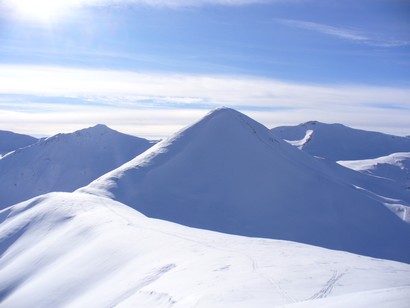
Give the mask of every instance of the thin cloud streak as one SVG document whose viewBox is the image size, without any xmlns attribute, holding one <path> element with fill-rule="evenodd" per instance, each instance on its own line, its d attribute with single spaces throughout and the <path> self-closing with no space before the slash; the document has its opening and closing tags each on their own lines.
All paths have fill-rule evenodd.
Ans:
<svg viewBox="0 0 410 308">
<path fill-rule="evenodd" d="M 348 105 L 367 104 L 382 104 L 409 105 L 410 89 L 395 87 L 381 87 L 362 85 L 321 85 L 296 83 L 272 79 L 245 76 L 179 74 L 165 73 L 116 71 L 112 70 L 78 69 L 61 68 L 48 66 L 28 66 L 0 65 L 0 94 L 13 94 L 47 96 L 76 97 L 87 99 L 101 100 L 115 105 L 143 103 L 150 100 L 157 103 L 165 103 L 169 102 L 182 104 L 193 107 L 198 104 L 215 105 L 243 105 L 262 107 L 324 108 L 343 108 Z"/>
<path fill-rule="evenodd" d="M 67 105 L 60 106 L 54 110 L 50 108 L 44 110 L 44 105 L 34 105 L 32 109 L 39 108 L 36 112 L 15 111 L 9 110 L 0 110 L 0 129 L 38 136 L 50 136 L 61 132 L 66 133 L 101 123 L 122 132 L 151 139 L 160 139 L 166 137 L 188 125 L 193 123 L 205 115 L 210 109 L 185 109 L 177 108 L 173 109 L 159 108 L 152 109 L 144 108 L 133 108 L 125 109 Z M 259 121 L 269 128 L 282 125 L 294 125 L 308 121 L 313 120 L 329 123 L 341 123 L 358 128 L 400 135 L 409 135 L 408 114 L 398 110 L 385 110 L 381 112 L 374 109 L 360 107 L 356 109 L 352 108 L 335 112 L 331 110 L 304 109 L 269 111 L 259 111 L 239 110 Z"/>
<path fill-rule="evenodd" d="M 393 40 L 389 39 L 383 40 L 375 39 L 370 35 L 362 33 L 356 30 L 343 28 L 341 27 L 336 27 L 319 23 L 313 22 L 304 21 L 288 19 L 277 19 L 277 22 L 289 26 L 309 30 L 339 38 L 347 40 L 354 41 L 368 45 L 378 47 L 397 47 L 406 46 L 410 45 L 410 41 L 400 40 Z"/>
<path fill-rule="evenodd" d="M 47 4 L 47 2 L 55 6 L 70 8 L 74 8 L 96 6 L 128 5 L 132 4 L 139 5 L 143 5 L 159 7 L 194 7 L 208 5 L 214 5 L 233 6 L 254 4 L 261 3 L 265 3 L 282 1 L 284 0 L 44 0 L 41 2 Z M 33 0 L 2 0 L 0 3 L 10 7 L 17 6 L 22 6 L 26 3 Z"/>
<path fill-rule="evenodd" d="M 410 128 L 408 122 L 410 89 L 395 87 L 380 87 L 361 85 L 319 85 L 295 83 L 271 79 L 246 76 L 201 75 L 157 73 L 147 72 L 141 73 L 121 71 L 73 69 L 44 66 L 22 66 L 0 65 L 0 129 L 39 135 L 50 135 L 60 132 L 68 132 L 99 123 L 104 123 L 127 133 L 155 139 L 165 137 L 198 119 L 211 109 L 223 105 L 236 108 L 254 117 L 268 127 L 317 120 L 325 122 L 338 122 L 366 129 L 379 127 L 380 131 L 399 134 L 409 134 Z"/>
<path fill-rule="evenodd" d="M 20 133 L 33 135 L 39 137 L 50 136 L 59 133 L 67 133 L 98 124 L 105 124 L 116 130 L 133 135 L 155 140 L 166 137 L 204 116 L 209 110 L 175 109 L 141 109 L 135 108 L 123 109 L 64 105 L 52 111 L 48 110 L 40 109 L 36 112 L 13 111 L 9 110 L 0 110 L 0 130 L 7 130 Z"/>
</svg>

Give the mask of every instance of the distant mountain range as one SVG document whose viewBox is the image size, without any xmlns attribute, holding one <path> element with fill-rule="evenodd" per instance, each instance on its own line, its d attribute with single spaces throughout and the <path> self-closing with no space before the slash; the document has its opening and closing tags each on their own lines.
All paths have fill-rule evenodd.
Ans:
<svg viewBox="0 0 410 308">
<path fill-rule="evenodd" d="M 390 135 L 377 132 L 373 132 L 350 128 L 341 124 L 327 124 L 315 121 L 311 121 L 295 126 L 282 126 L 271 129 L 273 133 L 280 138 L 288 141 L 311 155 L 317 156 L 335 161 L 344 160 L 358 160 L 376 158 L 399 152 L 410 152 L 410 138 Z"/>
<path fill-rule="evenodd" d="M 41 140 L 35 143 L 17 150 L 0 159 L 0 209 L 35 196 L 54 191 L 70 192 L 85 185 L 98 177 L 130 160 L 150 147 L 152 143 L 148 140 L 120 133 L 113 130 L 104 125 L 99 125 L 67 134 L 61 134 Z M 7 138 L 0 143 L 5 144 L 12 135 L 8 134 Z"/>
<path fill-rule="evenodd" d="M 34 137 L 27 135 L 14 133 L 9 131 L 4 131 L 0 130 L 0 157 L 3 156 L 8 153 L 17 149 L 22 148 L 35 143 L 39 140 L 38 139 Z"/>
<path fill-rule="evenodd" d="M 402 191 L 400 196 L 379 199 L 399 217 L 410 224 L 410 137 L 402 137 L 350 128 L 340 124 L 326 124 L 315 121 L 311 121 L 295 126 L 284 126 L 273 128 L 272 132 L 289 143 L 314 156 L 337 162 L 341 165 L 364 174 L 370 175 L 374 178 L 385 180 L 381 186 L 376 181 L 368 185 L 364 184 L 365 188 L 376 193 L 389 186 L 388 181 Z"/>
</svg>

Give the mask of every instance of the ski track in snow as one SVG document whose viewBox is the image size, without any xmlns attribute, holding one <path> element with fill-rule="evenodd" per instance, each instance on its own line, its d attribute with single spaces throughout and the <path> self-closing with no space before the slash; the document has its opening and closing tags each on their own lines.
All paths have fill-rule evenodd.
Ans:
<svg viewBox="0 0 410 308">
<path fill-rule="evenodd" d="M 311 300 L 323 298 L 327 297 L 332 291 L 335 285 L 340 279 L 344 274 L 345 273 L 339 273 L 336 269 L 333 273 L 333 274 L 331 277 L 323 286 L 319 291 L 309 298 L 306 300 Z"/>
<path fill-rule="evenodd" d="M 177 266 L 174 264 L 170 264 L 161 268 L 157 274 L 153 273 L 153 274 L 146 277 L 145 282 L 141 282 L 136 286 L 132 288 L 126 292 L 116 300 L 114 302 L 110 307 L 115 307 L 126 299 L 130 297 L 144 287 L 159 279 L 163 275 Z M 278 282 L 265 275 L 254 258 L 249 255 L 244 253 L 240 253 L 243 256 L 248 259 L 252 267 L 252 270 L 258 274 L 262 278 L 267 281 L 274 286 L 278 293 L 284 298 L 291 303 L 299 302 L 287 293 L 281 286 Z M 238 253 L 229 249 L 222 249 L 219 247 L 215 247 L 215 246 L 191 239 L 191 238 L 169 233 L 164 233 L 164 234 L 168 235 L 188 241 L 214 249 L 219 251 L 223 251 L 231 253 Z M 137 227 L 129 218 L 123 215 L 116 211 L 110 206 L 106 204 L 104 198 L 101 198 L 101 204 L 107 209 L 123 219 L 128 226 Z M 151 229 L 151 231 L 163 233 L 162 232 L 158 230 Z M 229 267 L 232 265 L 226 265 Z M 327 293 L 328 295 L 331 290 Z"/>
<path fill-rule="evenodd" d="M 243 255 L 249 259 L 252 265 L 252 268 L 254 272 L 255 272 L 261 277 L 266 280 L 275 287 L 275 288 L 281 296 L 291 303 L 294 303 L 299 302 L 291 296 L 284 290 L 282 288 L 278 282 L 274 280 L 267 276 L 261 271 L 259 266 L 255 259 L 248 255 L 244 254 Z"/>
<path fill-rule="evenodd" d="M 103 249 L 106 237 L 96 236 L 100 232 L 110 234 L 111 228 L 96 229 L 96 233 L 90 232 L 90 244 L 95 246 L 96 250 L 91 249 L 84 255 L 78 255 L 85 262 L 75 262 L 76 254 L 68 256 L 74 263 L 63 262 L 43 272 L 42 277 L 31 271 L 27 272 L 26 280 L 2 304 L 6 307 L 55 307 L 59 305 L 78 307 L 222 307 L 306 307 L 321 307 L 321 303 L 331 303 L 335 307 L 365 307 L 378 305 L 365 305 L 385 301 L 384 308 L 397 307 L 407 307 L 408 295 L 403 291 L 398 299 L 387 293 L 374 298 L 373 291 L 391 288 L 395 289 L 409 285 L 408 275 L 400 273 L 401 269 L 409 273 L 407 265 L 355 256 L 350 254 L 329 251 L 288 242 L 276 242 L 261 239 L 255 240 L 192 229 L 136 215 L 124 206 L 109 199 L 78 194 L 57 193 L 43 198 L 48 205 L 33 212 L 22 214 L 32 204 L 28 202 L 10 210 L 16 215 L 25 215 L 13 222 L 23 228 L 25 219 L 33 216 L 48 233 L 49 224 L 64 221 L 62 234 L 57 231 L 55 239 L 72 240 L 70 234 L 85 222 L 88 227 L 97 226 L 101 223 L 113 224 L 113 232 L 122 231 L 117 234 L 126 237 L 129 231 L 130 236 L 142 234 L 141 246 L 131 250 L 119 245 L 110 250 Z M 14 264 L 14 268 L 8 267 L 8 275 L 2 272 L 2 282 L 18 274 L 15 270 L 18 266 L 31 268 L 33 259 L 28 256 L 25 261 Z M 62 266 L 69 275 L 78 268 L 87 270 L 78 277 L 69 277 L 65 286 L 55 279 L 65 279 L 64 273 L 59 272 Z M 102 274 L 90 279 L 94 272 L 99 272 L 99 262 L 104 262 L 104 266 L 111 277 L 107 281 Z M 129 268 L 127 262 L 117 261 L 121 254 L 136 258 Z M 55 254 L 34 254 L 34 260 L 50 260 Z M 157 259 L 156 248 L 162 248 L 162 242 L 171 247 L 181 244 L 180 249 L 161 249 L 157 252 L 161 254 Z M 54 283 L 60 284 L 63 290 L 57 287 L 52 290 L 43 287 Z M 67 222 L 64 217 L 71 217 L 77 213 L 81 219 Z M 120 243 L 128 246 L 137 243 L 131 239 Z M 279 249 L 289 249 L 293 257 L 288 259 L 289 253 L 282 253 Z M 347 295 L 349 305 L 339 306 Z M 56 210 L 72 203 L 72 209 Z M 34 241 L 22 245 L 30 244 L 29 248 L 37 246 Z M 195 256 L 205 257 L 197 263 Z M 88 226 L 88 218 L 95 216 L 95 221 L 91 220 Z M 183 253 L 187 247 L 189 259 Z M 204 269 L 197 271 L 198 266 L 204 265 Z M 107 253 L 117 258 L 106 258 Z M 94 258 L 97 264 L 89 264 Z M 346 264 L 352 267 L 352 271 L 346 268 Z M 81 284 L 78 290 L 72 288 Z M 357 299 L 364 305 L 356 304 Z M 151 266 L 151 256 L 155 265 Z M 85 242 L 80 245 L 89 245 Z"/>
<path fill-rule="evenodd" d="M 110 307 L 115 307 L 129 298 L 143 288 L 151 284 L 159 279 L 168 272 L 175 268 L 177 266 L 174 264 L 168 264 L 153 271 L 147 275 L 147 276 L 140 280 L 138 282 L 136 285 L 125 292 L 111 303 Z"/>
</svg>

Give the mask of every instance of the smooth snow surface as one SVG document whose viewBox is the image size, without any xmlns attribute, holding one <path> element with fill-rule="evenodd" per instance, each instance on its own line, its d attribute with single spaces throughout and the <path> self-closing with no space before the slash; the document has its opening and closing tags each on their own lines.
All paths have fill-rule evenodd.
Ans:
<svg viewBox="0 0 410 308">
<path fill-rule="evenodd" d="M 0 211 L 0 307 L 9 307 L 215 307 L 385 307 L 406 308 L 410 300 L 410 265 L 402 263 L 359 256 L 345 252 L 334 251 L 292 242 L 241 237 L 194 229 L 163 221 L 148 218 L 122 204 L 108 199 L 80 193 L 50 193 Z"/>
<path fill-rule="evenodd" d="M 91 182 L 98 177 L 128 161 L 149 148 L 152 144 L 147 140 L 119 133 L 103 125 L 96 126 L 67 134 L 59 134 L 18 150 L 0 158 L 0 209 L 35 196 L 54 191 L 72 191 Z"/>
<path fill-rule="evenodd" d="M 31 136 L 16 133 L 8 131 L 4 131 L 0 130 L 0 158 L 6 154 L 10 152 L 29 145 L 36 143 L 38 139 Z"/>
<path fill-rule="evenodd" d="M 373 132 L 355 129 L 339 124 L 326 124 L 315 121 L 312 121 L 295 126 L 284 126 L 273 128 L 271 131 L 277 136 L 290 142 L 311 155 L 321 157 L 335 161 L 342 160 L 360 160 L 380 157 L 399 152 L 410 152 L 410 138 L 390 135 L 377 132 Z"/>
<path fill-rule="evenodd" d="M 410 195 L 410 152 L 405 153 L 396 153 L 386 156 L 374 159 L 347 161 L 339 161 L 338 163 L 341 165 L 356 171 L 376 177 L 386 179 L 394 183 L 399 187 L 408 192 L 407 195 Z M 410 223 L 410 207 L 408 204 L 398 203 L 397 200 L 391 200 L 391 202 L 385 204 L 403 220 Z"/>
<path fill-rule="evenodd" d="M 222 108 L 212 112 L 202 120 L 158 144 L 126 164 L 98 179 L 80 191 L 102 196 L 107 196 L 130 206 L 150 217 L 159 218 L 194 227 L 234 234 L 296 241 L 334 249 L 343 250 L 375 257 L 410 262 L 410 226 L 401 220 L 386 207 L 384 202 L 386 198 L 398 198 L 406 204 L 406 192 L 390 185 L 387 181 L 381 182 L 328 161 L 321 161 L 277 138 L 265 127 L 244 115 L 231 109 Z"/>
</svg>

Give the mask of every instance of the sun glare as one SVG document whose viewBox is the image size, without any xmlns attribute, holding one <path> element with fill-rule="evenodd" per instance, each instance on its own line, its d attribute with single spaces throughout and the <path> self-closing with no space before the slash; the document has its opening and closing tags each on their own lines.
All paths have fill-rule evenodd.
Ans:
<svg viewBox="0 0 410 308">
<path fill-rule="evenodd" d="M 50 21 L 60 16 L 63 12 L 69 8 L 70 0 L 15 0 L 11 2 L 13 8 L 17 14 L 25 18 L 40 21 Z"/>
</svg>

